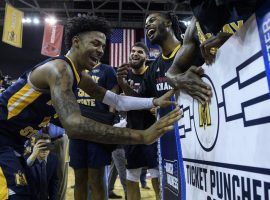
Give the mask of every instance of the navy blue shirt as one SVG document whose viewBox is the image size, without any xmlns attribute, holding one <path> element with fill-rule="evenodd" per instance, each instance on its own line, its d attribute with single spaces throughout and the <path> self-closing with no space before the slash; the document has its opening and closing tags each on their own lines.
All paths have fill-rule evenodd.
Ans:
<svg viewBox="0 0 270 200">
<path fill-rule="evenodd" d="M 76 70 L 76 68 L 70 59 L 64 56 L 59 56 L 61 57 L 51 58 L 39 64 L 32 69 L 23 74 L 17 81 L 0 94 L 0 146 L 11 146 L 17 150 L 22 153 L 25 141 L 33 135 L 38 132 L 38 130 L 45 126 L 56 113 L 56 112 L 52 104 L 51 97 L 49 90 L 46 92 L 41 92 L 36 90 L 28 83 L 27 79 L 31 71 L 37 67 L 45 63 L 55 59 L 61 59 L 66 61 L 69 65 L 72 70 L 74 75 L 73 92 L 76 93 L 77 86 L 80 80 L 80 76 Z"/>
<path fill-rule="evenodd" d="M 138 130 L 144 130 L 148 128 L 153 124 L 155 123 L 156 119 L 154 115 L 149 111 L 151 110 L 132 110 L 127 112 L 127 125 L 126 127 Z M 144 75 L 149 71 L 149 66 L 148 69 L 142 74 L 141 75 L 135 74 L 130 70 L 129 72 L 128 81 L 132 88 L 137 92 L 138 92 L 144 79 Z"/>
<path fill-rule="evenodd" d="M 180 45 L 174 49 L 174 50 L 169 57 L 165 57 L 164 55 L 160 55 L 150 66 L 150 69 L 146 71 L 142 85 L 139 91 L 141 97 L 160 97 L 167 92 L 172 89 L 172 88 L 167 81 L 166 74 L 168 70 L 172 64 L 176 54 L 180 47 Z"/>
<path fill-rule="evenodd" d="M 82 114 L 83 115 L 99 122 L 104 123 L 111 124 L 111 121 L 114 115 L 113 114 L 109 112 L 109 106 L 101 102 L 96 100 L 87 94 L 82 90 L 78 88 L 77 95 L 77 102 L 79 103 Z M 99 64 L 92 69 L 92 71 L 88 72 L 96 83 L 106 89 L 109 90 L 113 89 L 117 84 L 117 80 L 115 71 L 114 71 L 113 67 L 110 66 L 105 64 Z"/>
</svg>

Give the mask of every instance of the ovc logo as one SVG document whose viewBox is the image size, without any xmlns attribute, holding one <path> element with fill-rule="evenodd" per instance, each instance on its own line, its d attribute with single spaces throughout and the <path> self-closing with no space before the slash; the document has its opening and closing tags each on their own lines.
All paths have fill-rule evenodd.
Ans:
<svg viewBox="0 0 270 200">
<path fill-rule="evenodd" d="M 199 142 L 201 147 L 206 151 L 211 151 L 214 147 L 216 143 L 218 137 L 219 127 L 219 112 L 217 96 L 214 85 L 213 84 L 211 80 L 208 76 L 204 74 L 202 77 L 203 80 L 210 85 L 212 89 L 213 95 L 210 103 L 203 105 L 196 100 L 193 100 L 193 104 L 194 126 L 197 138 Z"/>
</svg>

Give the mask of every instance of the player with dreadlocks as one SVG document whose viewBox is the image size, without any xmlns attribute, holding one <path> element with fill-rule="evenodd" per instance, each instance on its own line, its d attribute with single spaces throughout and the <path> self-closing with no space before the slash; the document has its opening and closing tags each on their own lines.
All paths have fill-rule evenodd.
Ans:
<svg viewBox="0 0 270 200">
<path fill-rule="evenodd" d="M 167 91 L 173 88 L 167 83 L 165 74 L 170 67 L 173 61 L 176 54 L 181 47 L 182 39 L 181 35 L 182 33 L 177 16 L 172 12 L 166 13 L 156 12 L 148 15 L 147 19 L 146 17 L 145 28 L 146 34 L 152 44 L 155 44 L 160 46 L 162 53 L 157 59 L 153 62 L 148 71 L 148 76 L 145 77 L 143 90 L 149 90 L 149 93 L 145 93 L 146 96 L 159 97 Z M 126 91 L 130 95 L 145 96 L 141 94 L 137 94 L 130 88 L 129 88 L 125 81 L 121 81 L 121 78 L 126 78 L 128 70 L 126 65 L 121 65 L 123 66 L 118 67 L 118 79 L 119 83 Z M 196 72 L 195 73 L 196 78 L 198 73 L 199 75 L 200 71 Z M 190 77 L 192 81 L 193 77 Z"/>
<path fill-rule="evenodd" d="M 202 103 L 210 100 L 211 96 L 210 86 L 206 87 L 202 87 L 201 83 L 201 79 L 194 79 L 193 83 L 190 85 L 186 78 L 187 73 L 186 70 L 200 70 L 200 66 L 204 63 L 208 65 L 214 63 L 217 51 L 232 35 L 242 27 L 244 23 L 265 0 L 254 0 L 246 1 L 236 0 L 232 1 L 228 0 L 190 0 L 190 8 L 194 15 L 190 22 L 190 24 L 186 31 L 181 50 L 177 54 L 173 63 L 167 73 L 167 79 L 174 88 L 182 89 L 191 88 L 186 92 Z"/>
<path fill-rule="evenodd" d="M 160 97 L 172 88 L 166 81 L 166 72 L 170 67 L 178 50 L 181 48 L 181 44 L 182 40 L 181 37 L 182 31 L 181 31 L 177 17 L 174 13 L 162 13 L 156 12 L 151 14 L 146 18 L 145 27 L 147 36 L 152 44 L 156 44 L 160 46 L 162 53 L 157 59 L 153 62 L 145 73 L 139 90 L 137 94 L 131 87 L 129 87 L 128 83 L 125 79 L 128 75 L 128 65 L 123 65 L 119 67 L 117 72 L 119 85 L 127 95 L 146 97 Z M 130 193 L 127 191 L 128 200 L 136 200 L 140 199 L 140 195 L 138 193 Z M 136 174 L 129 174 L 130 177 L 136 176 Z M 160 198 L 157 194 L 156 199 Z M 137 186 L 138 189 L 138 183 Z"/>
</svg>

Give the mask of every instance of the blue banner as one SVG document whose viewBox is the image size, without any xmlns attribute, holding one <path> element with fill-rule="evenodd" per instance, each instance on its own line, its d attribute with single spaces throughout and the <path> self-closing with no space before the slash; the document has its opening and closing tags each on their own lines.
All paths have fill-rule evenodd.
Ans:
<svg viewBox="0 0 270 200">
<path fill-rule="evenodd" d="M 268 80 L 269 91 L 270 89 L 270 0 L 267 0 L 265 3 L 256 13 L 257 24 L 259 33 L 262 50 L 266 72 Z"/>
<path fill-rule="evenodd" d="M 160 166 L 162 191 L 161 195 L 163 200 L 186 200 L 186 193 L 185 178 L 183 162 L 182 154 L 178 124 L 179 123 L 174 123 L 174 130 L 171 131 L 162 136 L 159 142 Z M 160 117 L 164 116 L 169 112 L 175 108 L 173 107 L 169 107 L 165 109 L 160 109 L 159 112 Z"/>
</svg>

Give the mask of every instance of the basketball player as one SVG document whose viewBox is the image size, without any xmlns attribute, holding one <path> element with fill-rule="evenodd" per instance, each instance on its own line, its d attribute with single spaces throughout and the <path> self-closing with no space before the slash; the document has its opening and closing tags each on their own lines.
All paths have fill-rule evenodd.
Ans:
<svg viewBox="0 0 270 200">
<path fill-rule="evenodd" d="M 201 66 L 204 62 L 209 65 L 214 62 L 217 49 L 228 40 L 228 38 L 243 26 L 244 21 L 248 19 L 255 10 L 261 3 L 262 1 L 258 0 L 254 0 L 242 2 L 241 1 L 205 0 L 191 0 L 190 3 L 191 9 L 194 15 L 189 26 L 185 33 L 182 49 L 177 54 L 175 59 L 171 67 L 168 71 L 167 76 L 169 83 L 175 88 L 181 88 L 183 89 L 191 87 L 191 90 L 186 90 L 188 94 L 199 100 L 202 103 L 209 100 L 210 94 L 196 81 L 191 85 L 187 84 L 186 79 L 186 73 L 188 73 L 187 69 L 201 69 L 194 66 Z"/>
<path fill-rule="evenodd" d="M 156 195 L 156 199 L 159 199 L 159 176 L 157 151 L 157 143 L 154 143 L 150 145 L 127 145 L 125 148 L 125 153 L 127 161 L 127 195 L 128 199 L 140 199 L 140 195 L 139 182 L 141 173 L 143 168 L 147 168 L 151 175 L 152 184 Z M 145 44 L 141 42 L 136 42 L 133 46 L 130 53 L 129 60 L 129 66 L 130 68 L 127 80 L 132 89 L 138 92 L 140 88 L 143 81 L 144 75 L 149 68 L 146 63 L 148 56 L 148 49 Z M 151 126 L 151 125 L 155 123 L 156 119 L 155 115 L 149 110 L 144 110 L 140 111 L 127 111 L 127 127 L 130 128 L 140 130 L 144 130 Z"/>
<path fill-rule="evenodd" d="M 142 131 L 133 130 L 125 128 L 117 128 L 96 122 L 81 115 L 80 109 L 75 96 L 76 89 L 79 87 L 96 99 L 119 109 L 127 110 L 130 109 L 148 109 L 154 106 L 164 106 L 172 104 L 167 99 L 173 92 L 164 97 L 157 99 L 138 99 L 131 97 L 121 97 L 96 85 L 89 75 L 83 70 L 90 70 L 95 66 L 102 55 L 105 47 L 106 36 L 109 31 L 108 22 L 100 18 L 86 16 L 88 17 L 76 17 L 69 20 L 66 26 L 65 35 L 65 41 L 69 51 L 66 55 L 49 59 L 39 64 L 32 69 L 25 73 L 12 85 L 3 92 L 0 96 L 0 178 L 1 187 L 0 199 L 29 199 L 29 193 L 27 180 L 24 173 L 24 163 L 20 162 L 20 158 L 23 151 L 24 142 L 34 134 L 42 127 L 48 123 L 50 119 L 57 113 L 62 124 L 70 138 L 81 139 L 98 142 L 107 143 L 139 144 L 137 143 L 149 144 L 153 142 L 164 133 L 172 129 L 172 124 L 180 118 L 180 114 L 179 107 L 146 130 Z"/>
<path fill-rule="evenodd" d="M 128 69 L 126 65 L 123 65 L 118 68 L 118 83 L 123 89 L 127 95 L 139 96 L 144 97 L 159 97 L 163 95 L 167 92 L 173 88 L 167 83 L 166 76 L 167 71 L 170 67 L 174 59 L 176 54 L 181 47 L 181 31 L 179 25 L 178 20 L 176 15 L 172 13 L 160 13 L 156 12 L 149 15 L 146 20 L 145 27 L 147 36 L 152 44 L 156 44 L 160 46 L 162 53 L 149 67 L 149 68 L 145 73 L 138 92 L 134 91 L 125 80 L 128 75 Z M 201 70 L 194 70 L 189 72 L 189 74 L 186 78 L 186 80 L 192 82 L 198 80 L 199 83 L 207 89 L 207 85 L 202 82 L 200 78 Z M 130 169 L 131 173 L 127 174 L 127 178 L 134 182 L 136 181 L 135 177 L 137 177 L 137 172 L 132 173 Z M 137 200 L 141 198 L 137 195 L 128 196 L 128 200 Z M 155 199 L 159 199 L 158 195 Z"/>
</svg>

